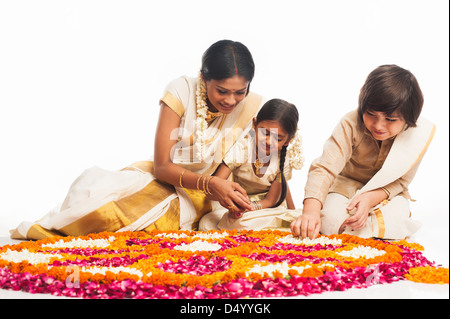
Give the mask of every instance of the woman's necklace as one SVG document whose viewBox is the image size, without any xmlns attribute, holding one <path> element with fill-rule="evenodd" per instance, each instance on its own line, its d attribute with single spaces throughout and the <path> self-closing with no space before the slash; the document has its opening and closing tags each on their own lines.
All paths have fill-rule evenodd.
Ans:
<svg viewBox="0 0 450 319">
<path fill-rule="evenodd" d="M 212 122 L 214 120 L 222 115 L 222 113 L 220 112 L 214 112 L 207 110 L 207 115 L 205 119 L 208 124 Z"/>
</svg>

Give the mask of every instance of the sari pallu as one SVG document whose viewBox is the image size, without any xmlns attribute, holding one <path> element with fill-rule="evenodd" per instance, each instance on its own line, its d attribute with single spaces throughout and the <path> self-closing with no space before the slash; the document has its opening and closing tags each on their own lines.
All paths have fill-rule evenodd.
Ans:
<svg viewBox="0 0 450 319">
<path fill-rule="evenodd" d="M 211 209 L 211 203 L 202 192 L 173 186 L 158 180 L 153 175 L 153 161 L 142 161 L 129 166 L 119 171 L 110 171 L 95 167 L 86 170 L 72 184 L 63 203 L 35 222 L 23 222 L 15 229 L 11 231 L 11 238 L 37 240 L 57 235 L 81 236 L 96 232 L 109 231 L 133 231 L 157 229 L 162 230 L 197 229 L 199 219 Z M 251 93 L 228 115 L 221 115 L 211 123 L 206 131 L 205 155 L 202 160 L 195 159 L 195 127 L 193 123 L 196 116 L 195 92 L 196 86 L 196 79 L 182 77 L 169 84 L 161 101 L 182 116 L 173 157 L 173 162 L 191 171 L 206 175 L 213 173 L 231 146 L 248 132 L 251 126 L 251 120 L 259 110 L 262 100 L 261 96 Z"/>
</svg>

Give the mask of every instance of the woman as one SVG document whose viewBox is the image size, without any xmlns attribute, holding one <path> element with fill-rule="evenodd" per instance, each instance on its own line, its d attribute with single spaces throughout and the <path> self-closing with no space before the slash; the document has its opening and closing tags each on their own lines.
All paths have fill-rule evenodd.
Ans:
<svg viewBox="0 0 450 319">
<path fill-rule="evenodd" d="M 231 146 L 248 132 L 251 126 L 251 120 L 259 110 L 262 100 L 260 96 L 249 91 L 254 74 L 254 64 L 251 53 L 243 44 L 223 39 L 212 45 L 203 55 L 199 78 L 180 77 L 169 84 L 160 102 L 160 113 L 155 138 L 154 161 L 138 162 L 120 171 L 111 172 L 94 167 L 84 172 L 74 183 L 61 207 L 49 213 L 36 223 L 23 223 L 12 233 L 11 237 L 21 239 L 40 239 L 57 235 L 67 235 L 78 236 L 100 231 L 119 231 L 196 229 L 201 216 L 211 210 L 211 200 L 216 200 L 222 205 L 231 209 L 236 206 L 252 209 L 244 190 L 236 183 L 209 176 L 214 172 Z"/>
</svg>

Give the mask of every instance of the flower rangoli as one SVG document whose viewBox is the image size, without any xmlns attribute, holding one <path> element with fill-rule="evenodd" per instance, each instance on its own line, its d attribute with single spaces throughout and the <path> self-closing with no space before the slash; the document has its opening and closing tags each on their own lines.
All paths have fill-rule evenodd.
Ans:
<svg viewBox="0 0 450 319">
<path fill-rule="evenodd" d="M 7 245 L 0 248 L 0 288 L 75 297 L 90 298 L 249 298 L 305 295 L 352 288 L 362 288 L 402 280 L 439 284 L 449 283 L 449 270 L 437 266 L 422 255 L 422 246 L 404 241 L 389 242 L 346 235 L 322 236 L 314 240 L 294 238 L 289 232 L 271 231 L 175 232 L 134 232 L 102 233 L 79 237 L 55 237 L 34 242 L 25 242 L 15 245 Z"/>
</svg>

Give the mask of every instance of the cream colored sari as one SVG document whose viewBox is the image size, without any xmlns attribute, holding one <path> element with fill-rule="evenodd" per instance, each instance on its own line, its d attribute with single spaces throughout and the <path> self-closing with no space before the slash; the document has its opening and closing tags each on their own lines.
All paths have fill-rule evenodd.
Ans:
<svg viewBox="0 0 450 319">
<path fill-rule="evenodd" d="M 172 186 L 156 179 L 153 174 L 153 161 L 142 161 L 118 171 L 110 171 L 95 167 L 86 170 L 72 185 L 63 203 L 34 223 L 24 222 L 11 232 L 11 238 L 36 240 L 57 235 L 65 235 L 80 236 L 95 232 L 110 231 L 119 231 L 196 229 L 201 216 L 211 210 L 211 204 L 201 192 Z M 257 113 L 262 104 L 262 97 L 251 92 L 230 114 L 221 115 L 210 124 L 205 132 L 206 140 L 204 159 L 198 161 L 194 152 L 196 109 L 196 78 L 181 77 L 169 83 L 161 100 L 180 116 L 181 121 L 177 136 L 173 136 L 177 141 L 174 151 L 173 162 L 189 170 L 206 175 L 213 173 L 227 152 L 235 142 L 246 135 L 251 126 L 251 120 Z"/>
</svg>

